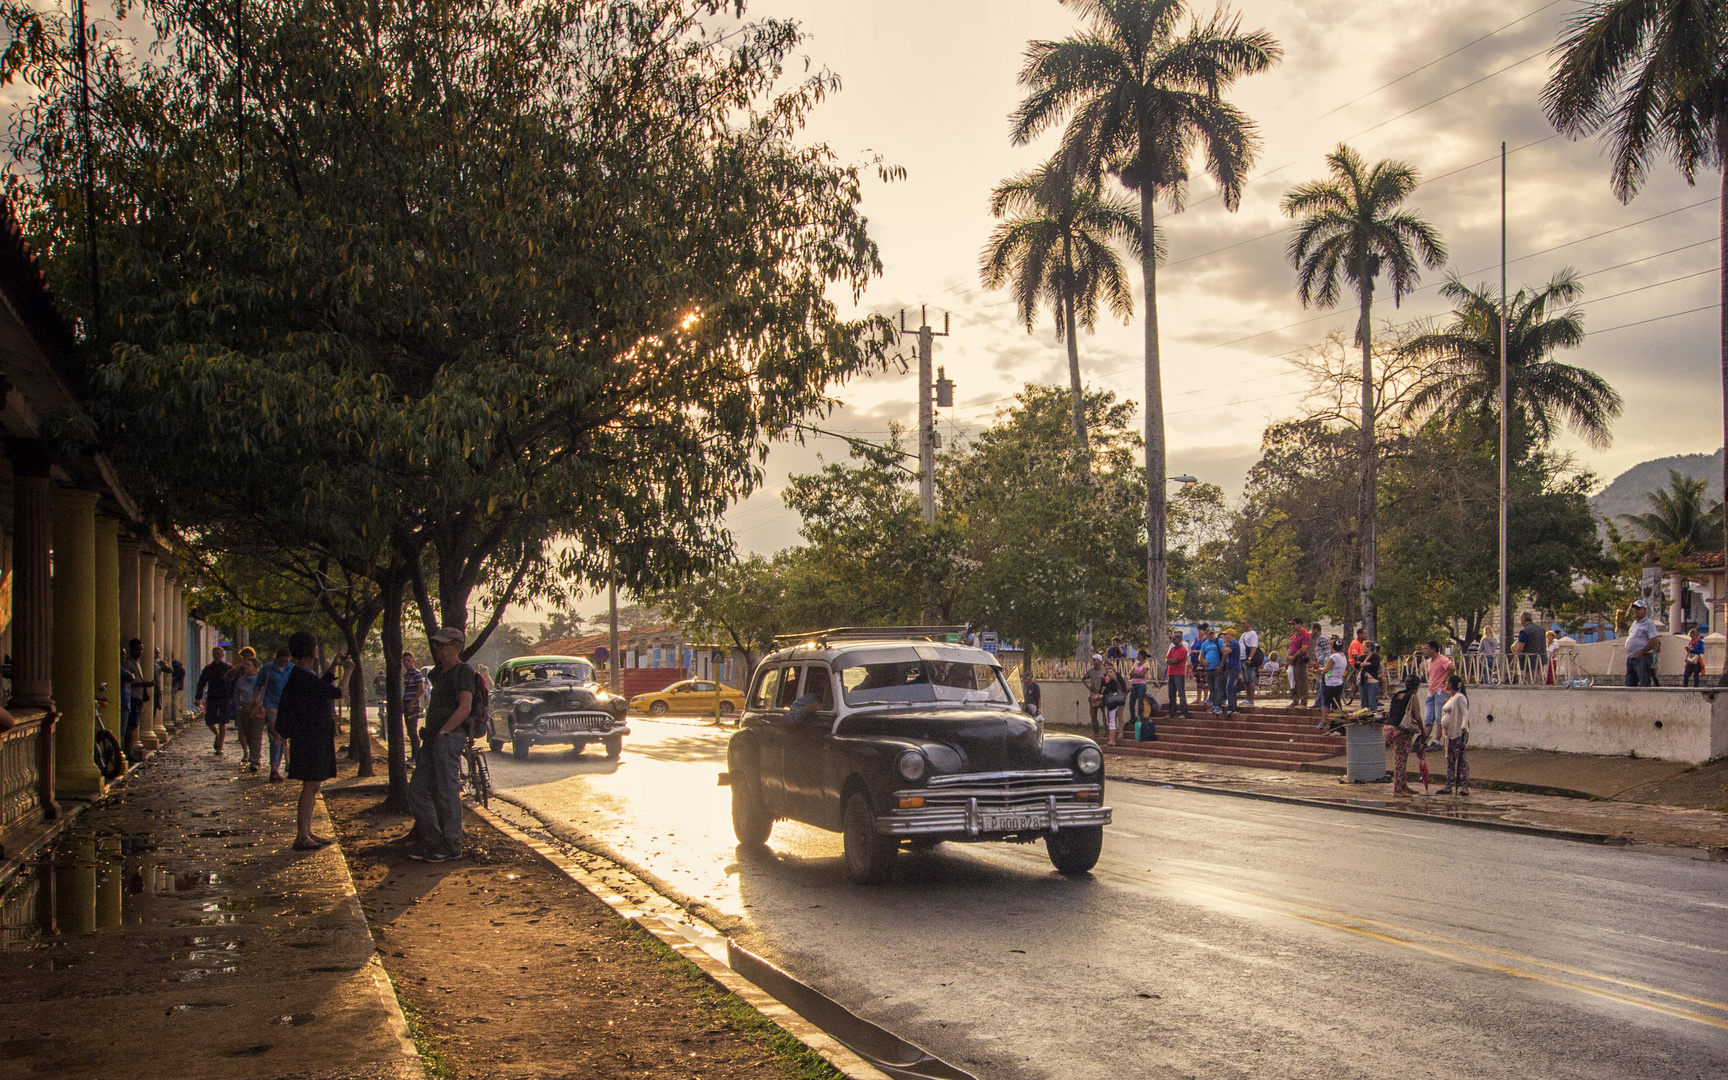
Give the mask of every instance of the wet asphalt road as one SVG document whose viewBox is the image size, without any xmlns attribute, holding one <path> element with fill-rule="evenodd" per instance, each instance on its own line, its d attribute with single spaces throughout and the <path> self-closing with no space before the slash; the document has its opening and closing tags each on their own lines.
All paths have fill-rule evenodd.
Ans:
<svg viewBox="0 0 1728 1080">
<path fill-rule="evenodd" d="M 845 882 L 838 835 L 778 822 L 767 853 L 741 853 L 730 834 L 728 790 L 717 786 L 727 732 L 634 720 L 622 763 L 541 747 L 524 763 L 493 754 L 496 786 L 654 878 L 726 931 L 861 1014 L 984 1078 L 1183 1077 L 1712 1078 L 1728 1077 L 1728 865 L 1489 831 L 1124 784 L 1106 789 L 1116 815 L 1097 871 L 1071 881 L 1053 873 L 1041 846 L 946 844 L 929 854 L 903 855 L 893 883 L 869 890 Z"/>
</svg>

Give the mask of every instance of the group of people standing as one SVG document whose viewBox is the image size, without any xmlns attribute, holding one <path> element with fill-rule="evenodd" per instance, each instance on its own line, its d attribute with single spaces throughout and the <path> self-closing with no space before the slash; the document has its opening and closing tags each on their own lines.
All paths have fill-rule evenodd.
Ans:
<svg viewBox="0 0 1728 1080">
<path fill-rule="evenodd" d="M 1417 756 L 1419 772 L 1426 794 L 1430 780 L 1427 753 L 1445 748 L 1447 778 L 1440 794 L 1471 795 L 1467 754 L 1470 721 L 1468 692 L 1450 659 L 1432 639 L 1424 646 L 1427 695 L 1418 710 L 1416 698 L 1424 682 L 1414 674 L 1406 675 L 1402 688 L 1390 698 L 1384 740 L 1394 748 L 1393 795 L 1406 798 L 1414 794 L 1408 783 L 1408 757 L 1413 750 Z"/>
</svg>

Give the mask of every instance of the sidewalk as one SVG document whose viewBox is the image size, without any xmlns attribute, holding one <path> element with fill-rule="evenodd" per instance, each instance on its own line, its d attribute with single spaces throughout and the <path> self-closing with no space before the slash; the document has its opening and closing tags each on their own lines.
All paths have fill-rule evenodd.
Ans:
<svg viewBox="0 0 1728 1080">
<path fill-rule="evenodd" d="M 46 859 L 26 867 L 0 892 L 0 1003 L 8 1018 L 0 1046 L 0 1077 L 209 1080 L 315 1077 L 336 1080 L 407 1080 L 425 1075 L 374 947 L 341 851 L 335 846 L 304 853 L 292 851 L 295 782 L 269 785 L 258 776 L 239 777 L 237 748 L 215 758 L 200 726 L 184 730 L 103 800 L 86 810 L 52 846 Z M 316 831 L 329 836 L 330 823 L 320 806 Z"/>
<path fill-rule="evenodd" d="M 1341 757 L 1335 775 L 1313 771 L 1295 771 L 1170 761 L 1106 753 L 1106 777 L 1117 782 L 1164 784 L 1243 795 L 1302 801 L 1373 812 L 1389 812 L 1480 825 L 1558 831 L 1580 839 L 1689 849 L 1698 857 L 1728 858 L 1728 812 L 1622 800 L 1613 795 L 1643 795 L 1703 774 L 1693 783 L 1705 789 L 1728 776 L 1720 763 L 1690 771 L 1681 764 L 1524 751 L 1471 751 L 1472 796 L 1392 797 L 1390 780 L 1376 784 L 1344 783 Z M 1524 791 L 1493 790 L 1488 784 L 1519 782 L 1508 777 L 1538 778 L 1554 789 L 1584 791 L 1599 787 L 1605 794 L 1584 798 Z M 1429 754 L 1432 789 L 1444 785 L 1444 755 Z M 1423 790 L 1413 770 L 1412 788 Z M 1649 769 L 1624 768 L 1621 763 Z"/>
</svg>

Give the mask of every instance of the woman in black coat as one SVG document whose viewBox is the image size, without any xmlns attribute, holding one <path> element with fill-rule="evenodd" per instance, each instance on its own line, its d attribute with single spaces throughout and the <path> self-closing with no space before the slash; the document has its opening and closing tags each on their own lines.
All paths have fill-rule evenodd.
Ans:
<svg viewBox="0 0 1728 1080">
<path fill-rule="evenodd" d="M 288 777 L 303 781 L 297 809 L 297 835 L 293 845 L 295 850 L 311 850 L 330 844 L 330 839 L 314 835 L 310 829 L 321 783 L 336 776 L 334 703 L 343 697 L 351 663 L 345 654 L 339 656 L 321 678 L 313 672 L 317 642 L 313 634 L 303 631 L 290 635 L 288 646 L 294 665 L 281 692 L 273 735 L 287 740 L 289 748 Z"/>
</svg>

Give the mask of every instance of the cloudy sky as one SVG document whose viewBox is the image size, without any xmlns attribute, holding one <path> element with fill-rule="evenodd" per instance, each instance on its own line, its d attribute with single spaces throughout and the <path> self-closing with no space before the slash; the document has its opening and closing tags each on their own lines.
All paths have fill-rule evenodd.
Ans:
<svg viewBox="0 0 1728 1080">
<path fill-rule="evenodd" d="M 1605 481 L 1639 461 L 1668 454 L 1712 451 L 1721 444 L 1721 396 L 1715 339 L 1717 173 L 1690 189 L 1671 168 L 1658 169 L 1630 206 L 1613 199 L 1600 144 L 1556 138 L 1540 111 L 1538 93 L 1550 70 L 1549 51 L 1577 0 L 1386 0 L 1371 6 L 1340 0 L 1250 0 L 1237 6 L 1245 27 L 1270 30 L 1286 51 L 1276 70 L 1244 81 L 1231 96 L 1258 124 L 1264 145 L 1237 213 L 1226 212 L 1205 180 L 1195 183 L 1185 212 L 1161 218 L 1169 257 L 1158 278 L 1170 468 L 1239 492 L 1268 420 L 1290 415 L 1302 386 L 1283 357 L 1353 324 L 1353 311 L 1305 311 L 1296 299 L 1278 201 L 1289 186 L 1322 176 L 1324 155 L 1344 140 L 1370 160 L 1403 158 L 1425 178 L 1409 204 L 1441 230 L 1455 268 L 1471 282 L 1498 281 L 1499 143 L 1510 147 L 1510 286 L 1542 282 L 1566 266 L 1584 274 L 1588 344 L 1566 358 L 1604 374 L 1627 400 L 1610 449 L 1594 453 L 1569 436 L 1564 444 Z M 1074 11 L 1052 0 L 877 0 L 758 0 L 749 14 L 796 18 L 808 30 L 807 55 L 842 76 L 845 89 L 818 109 L 810 134 L 850 161 L 878 153 L 909 170 L 906 181 L 869 186 L 864 206 L 886 265 L 861 308 L 891 314 L 928 304 L 934 324 L 951 313 L 954 336 L 938 340 L 936 359 L 957 384 L 955 408 L 938 414 L 945 440 L 979 428 L 1026 382 L 1066 383 L 1066 354 L 1044 321 L 1028 336 L 1006 297 L 979 286 L 977 257 L 992 227 L 987 194 L 1003 178 L 1043 161 L 1052 145 L 1010 146 L 1007 117 L 1021 99 L 1016 80 L 1027 40 L 1064 37 L 1079 24 Z M 773 451 L 768 486 L 729 517 L 741 550 L 770 552 L 797 542 L 798 519 L 778 498 L 786 476 L 846 455 L 842 442 L 819 440 Z M 875 440 L 885 436 L 890 422 L 916 423 L 916 378 L 892 372 L 840 388 L 844 406 L 825 426 Z M 1080 342 L 1084 378 L 1139 403 L 1144 398 L 1138 310 L 1132 325 L 1109 324 Z M 1377 306 L 1376 316 L 1442 315 L 1439 271 L 1396 312 Z"/>
</svg>

